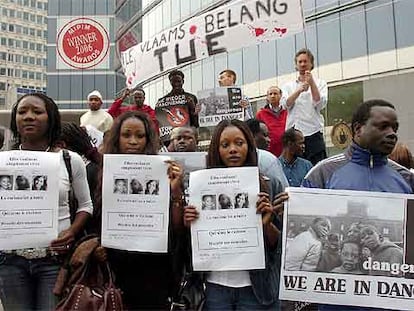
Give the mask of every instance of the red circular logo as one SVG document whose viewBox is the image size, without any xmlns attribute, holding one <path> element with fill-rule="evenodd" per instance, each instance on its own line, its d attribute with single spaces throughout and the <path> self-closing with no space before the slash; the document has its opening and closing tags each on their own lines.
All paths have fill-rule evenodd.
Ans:
<svg viewBox="0 0 414 311">
<path fill-rule="evenodd" d="M 168 121 L 172 127 L 179 127 L 183 126 L 187 124 L 189 120 L 189 115 L 186 109 L 181 107 L 173 107 L 168 109 L 168 108 L 162 109 L 166 112 L 166 116 Z"/>
<path fill-rule="evenodd" d="M 57 44 L 59 54 L 63 61 L 70 66 L 75 68 L 82 69 L 90 68 L 95 66 L 102 62 L 106 56 L 109 50 L 109 37 L 107 32 L 103 26 L 98 22 L 92 19 L 83 17 L 83 18 L 74 19 L 63 26 L 58 35 Z"/>
</svg>

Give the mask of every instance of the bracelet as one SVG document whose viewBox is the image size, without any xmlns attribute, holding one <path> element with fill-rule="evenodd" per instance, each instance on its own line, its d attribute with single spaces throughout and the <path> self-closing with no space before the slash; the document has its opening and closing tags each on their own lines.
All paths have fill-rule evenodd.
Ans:
<svg viewBox="0 0 414 311">
<path fill-rule="evenodd" d="M 182 203 L 183 201 L 183 195 L 179 195 L 181 196 L 171 196 L 170 201 L 170 202 L 175 203 Z"/>
</svg>

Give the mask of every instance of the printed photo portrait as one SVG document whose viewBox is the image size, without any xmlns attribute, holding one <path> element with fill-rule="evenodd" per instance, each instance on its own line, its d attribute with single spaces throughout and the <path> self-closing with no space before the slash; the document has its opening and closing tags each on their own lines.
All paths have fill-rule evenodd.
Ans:
<svg viewBox="0 0 414 311">
<path fill-rule="evenodd" d="M 28 177 L 21 175 L 17 175 L 15 181 L 15 190 L 30 190 L 30 185 L 29 178 L 26 178 Z"/>
<path fill-rule="evenodd" d="M 305 200 L 306 207 L 302 204 L 303 208 L 299 209 L 297 205 L 290 205 L 288 211 L 288 222 L 285 258 L 285 270 L 311 271 L 331 273 L 376 275 L 381 276 L 401 276 L 402 274 L 399 268 L 404 262 L 403 220 L 404 216 L 404 207 L 399 199 L 374 197 L 351 199 L 347 195 L 342 198 L 333 195 L 333 198 L 309 195 Z M 317 197 L 323 199 L 318 201 Z"/>
<path fill-rule="evenodd" d="M 143 194 L 144 190 L 142 185 L 140 181 L 136 178 L 132 178 L 130 181 L 130 194 Z"/>
<path fill-rule="evenodd" d="M 37 175 L 33 177 L 32 186 L 32 190 L 40 190 L 44 191 L 47 190 L 47 176 L 39 175 Z"/>
<path fill-rule="evenodd" d="M 248 193 L 238 193 L 235 195 L 234 204 L 234 208 L 249 208 Z"/>
<path fill-rule="evenodd" d="M 128 192 L 128 180 L 123 178 L 115 178 L 114 181 L 114 188 L 113 193 L 116 194 L 127 194 Z"/>
<path fill-rule="evenodd" d="M 207 194 L 202 196 L 202 210 L 216 210 L 216 195 L 211 194 Z"/>
<path fill-rule="evenodd" d="M 158 195 L 159 193 L 159 181 L 157 180 L 151 179 L 147 181 L 146 180 L 145 187 L 145 194 L 154 195 Z"/>
<path fill-rule="evenodd" d="M 232 201 L 230 196 L 226 194 L 220 194 L 218 198 L 218 204 L 219 202 L 218 208 L 221 209 L 232 209 L 233 207 Z"/>
<path fill-rule="evenodd" d="M 8 190 L 12 190 L 13 188 L 13 176 L 11 175 L 0 175 L 0 191 Z"/>
</svg>

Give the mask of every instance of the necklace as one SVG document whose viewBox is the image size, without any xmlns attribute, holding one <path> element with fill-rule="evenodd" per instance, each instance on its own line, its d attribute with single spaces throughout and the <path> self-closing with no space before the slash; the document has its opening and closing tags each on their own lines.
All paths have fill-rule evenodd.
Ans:
<svg viewBox="0 0 414 311">
<path fill-rule="evenodd" d="M 50 151 L 51 147 L 49 146 L 43 151 L 46 152 Z M 22 144 L 19 145 L 19 150 L 25 150 L 23 149 L 22 148 Z"/>
</svg>

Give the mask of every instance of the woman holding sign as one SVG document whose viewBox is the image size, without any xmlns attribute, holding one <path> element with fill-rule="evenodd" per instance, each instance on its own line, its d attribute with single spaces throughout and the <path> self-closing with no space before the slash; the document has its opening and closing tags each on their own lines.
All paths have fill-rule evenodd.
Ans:
<svg viewBox="0 0 414 311">
<path fill-rule="evenodd" d="M 268 187 L 260 176 L 260 188 L 262 192 L 258 193 L 259 198 L 256 205 L 257 213 L 262 213 L 264 238 L 266 253 L 266 268 L 262 270 L 209 272 L 206 276 L 206 297 L 205 310 L 277 310 L 279 306 L 278 301 L 279 265 L 277 259 L 278 240 L 280 232 L 273 223 L 272 219 L 276 210 L 280 209 L 283 199 L 278 196 L 273 207 L 267 192 Z M 253 137 L 247 126 L 239 120 L 224 120 L 218 124 L 212 137 L 208 154 L 207 163 L 207 168 L 217 168 L 251 166 L 257 166 L 257 158 L 255 142 Z M 189 206 L 184 209 L 184 222 L 187 227 L 199 217 L 195 207 Z"/>
<path fill-rule="evenodd" d="M 69 176 L 64 161 L 62 150 L 57 147 L 61 126 L 58 108 L 54 101 L 46 95 L 39 93 L 23 95 L 12 109 L 10 127 L 16 142 L 16 149 L 31 151 L 60 152 L 59 193 L 58 219 L 59 234 L 57 238 L 51 242 L 49 248 L 21 249 L 0 253 L 0 282 L 1 286 L 0 297 L 5 310 L 51 310 L 55 308 L 56 300 L 53 290 L 60 267 L 58 255 L 66 253 L 70 248 L 77 234 L 82 231 L 93 209 L 86 177 L 85 166 L 80 156 L 69 151 L 73 176 L 72 188 L 79 204 L 74 221 L 71 223 L 68 197 L 70 188 Z M 46 176 L 39 176 L 34 181 L 34 186 L 46 183 Z M 39 186 L 39 190 L 46 189 Z"/>
<path fill-rule="evenodd" d="M 177 251 L 175 245 L 180 240 L 179 235 L 184 233 L 182 208 L 183 210 L 183 170 L 176 162 L 170 161 L 168 169 L 168 176 L 170 183 L 170 201 L 169 252 L 165 254 L 159 253 L 141 253 L 107 248 L 109 260 L 117 278 L 117 284 L 123 292 L 123 301 L 127 310 L 150 309 L 165 310 L 169 308 L 168 298 L 172 296 L 179 283 L 180 276 L 174 273 L 183 269 L 176 269 L 176 263 L 179 267 L 184 261 L 176 256 Z M 158 136 L 151 121 L 146 114 L 135 111 L 130 111 L 119 116 L 114 122 L 104 146 L 104 154 L 119 154 L 156 155 L 158 148 Z M 145 194 L 157 194 L 157 188 L 158 184 L 156 180 L 148 180 Z M 174 249 L 174 257 L 172 252 Z"/>
</svg>

